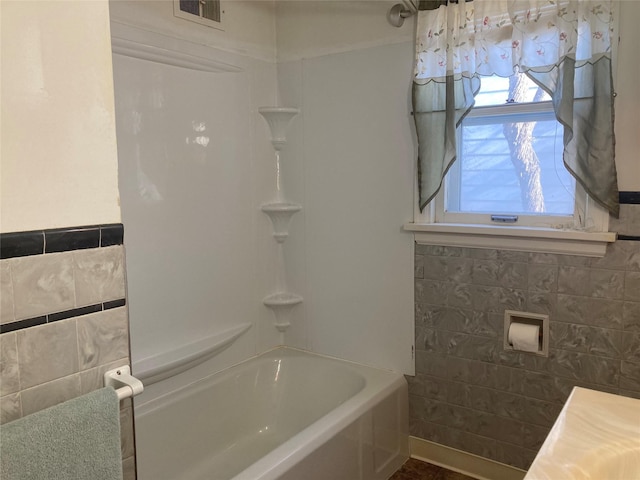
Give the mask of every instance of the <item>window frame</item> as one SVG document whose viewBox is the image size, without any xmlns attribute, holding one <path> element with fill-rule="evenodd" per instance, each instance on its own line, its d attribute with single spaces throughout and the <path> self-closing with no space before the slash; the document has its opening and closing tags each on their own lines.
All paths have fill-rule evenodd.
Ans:
<svg viewBox="0 0 640 480">
<path fill-rule="evenodd" d="M 469 213 L 446 212 L 445 205 L 445 198 L 448 179 L 444 178 L 442 187 L 434 199 L 420 213 L 417 197 L 417 184 L 414 217 L 414 223 L 406 224 L 404 229 L 414 232 L 416 242 L 424 244 L 457 246 L 476 248 L 498 248 L 502 249 L 591 256 L 596 257 L 604 256 L 607 243 L 615 241 L 616 234 L 608 231 L 609 215 L 606 210 L 590 198 L 577 181 L 575 185 L 574 215 L 565 216 L 543 215 L 518 215 L 518 222 L 509 224 L 491 222 L 491 213 Z M 521 114 L 527 112 L 533 115 L 543 114 L 547 116 L 552 102 L 547 101 L 531 104 L 508 104 L 495 106 L 477 107 L 469 112 L 467 118 L 490 116 L 502 117 Z"/>
</svg>

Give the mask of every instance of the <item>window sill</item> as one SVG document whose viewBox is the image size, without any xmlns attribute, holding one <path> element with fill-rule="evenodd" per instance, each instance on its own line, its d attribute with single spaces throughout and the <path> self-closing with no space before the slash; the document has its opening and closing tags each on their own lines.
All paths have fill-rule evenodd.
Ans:
<svg viewBox="0 0 640 480">
<path fill-rule="evenodd" d="M 414 232 L 415 241 L 419 244 L 452 246 L 476 248 L 486 248 L 575 255 L 595 257 L 605 256 L 607 244 L 616 240 L 616 232 L 589 232 L 564 230 L 545 228 L 482 225 L 423 223 L 408 223 L 404 225 L 404 230 Z"/>
</svg>

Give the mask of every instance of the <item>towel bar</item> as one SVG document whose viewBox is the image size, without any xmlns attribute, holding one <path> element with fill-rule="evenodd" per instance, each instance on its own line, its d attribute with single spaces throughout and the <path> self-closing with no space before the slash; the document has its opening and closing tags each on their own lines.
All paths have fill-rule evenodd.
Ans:
<svg viewBox="0 0 640 480">
<path fill-rule="evenodd" d="M 134 396 L 141 393 L 144 388 L 143 383 L 138 379 L 131 375 L 130 366 L 126 365 L 105 372 L 104 377 L 104 385 L 113 387 L 116 391 L 119 400 Z"/>
</svg>

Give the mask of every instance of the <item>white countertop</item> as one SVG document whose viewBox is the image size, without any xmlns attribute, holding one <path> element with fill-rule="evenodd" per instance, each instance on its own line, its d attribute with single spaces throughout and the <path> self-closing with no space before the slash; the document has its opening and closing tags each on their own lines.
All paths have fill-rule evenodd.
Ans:
<svg viewBox="0 0 640 480">
<path fill-rule="evenodd" d="M 572 479 L 589 480 L 640 480 L 640 400 L 577 387 L 575 387 L 527 474 L 524 480 L 568 480 Z"/>
</svg>

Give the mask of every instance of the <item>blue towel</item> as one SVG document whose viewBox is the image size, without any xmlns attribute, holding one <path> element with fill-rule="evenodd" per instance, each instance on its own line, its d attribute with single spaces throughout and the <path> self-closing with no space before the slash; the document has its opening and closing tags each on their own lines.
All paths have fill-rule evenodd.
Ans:
<svg viewBox="0 0 640 480">
<path fill-rule="evenodd" d="M 122 480 L 120 440 L 119 403 L 114 389 L 109 386 L 85 395 L 0 426 L 0 479 L 8 480 Z"/>
</svg>

